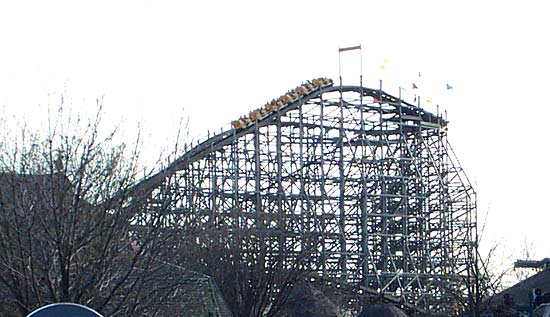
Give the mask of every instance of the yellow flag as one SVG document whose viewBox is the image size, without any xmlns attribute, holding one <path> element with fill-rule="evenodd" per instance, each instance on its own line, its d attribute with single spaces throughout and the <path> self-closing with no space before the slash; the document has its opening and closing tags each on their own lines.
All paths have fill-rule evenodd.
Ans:
<svg viewBox="0 0 550 317">
<path fill-rule="evenodd" d="M 384 71 L 385 70 L 386 70 L 388 63 L 389 65 L 389 60 L 388 58 L 384 58 L 383 60 L 383 64 L 380 66 L 380 70 Z"/>
</svg>

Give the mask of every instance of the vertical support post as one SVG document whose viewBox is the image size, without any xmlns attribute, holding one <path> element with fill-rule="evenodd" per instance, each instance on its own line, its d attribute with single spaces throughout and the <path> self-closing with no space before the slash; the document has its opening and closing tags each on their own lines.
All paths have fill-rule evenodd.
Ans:
<svg viewBox="0 0 550 317">
<path fill-rule="evenodd" d="M 241 224 L 240 223 L 240 214 L 241 212 L 239 202 L 239 183 L 238 148 L 237 144 L 239 140 L 236 136 L 236 131 L 237 130 L 233 129 L 233 139 L 231 143 L 231 147 L 233 170 L 233 203 L 231 207 L 232 209 L 231 213 L 233 214 L 233 218 L 235 228 L 240 228 Z"/>
<path fill-rule="evenodd" d="M 400 180 L 401 184 L 401 199 L 403 200 L 402 207 L 402 216 L 401 220 L 402 224 L 402 268 L 405 273 L 409 273 L 409 260 L 411 257 L 408 247 L 409 225 L 409 212 L 408 208 L 409 204 L 408 190 L 409 180 L 405 175 L 407 172 L 408 164 L 406 152 L 407 140 L 403 130 L 403 122 L 402 118 L 403 114 L 402 93 L 402 88 L 399 86 L 399 99 L 397 107 L 398 107 L 399 121 L 399 129 L 400 147 L 398 151 L 399 157 L 399 171 L 401 178 Z"/>
<path fill-rule="evenodd" d="M 211 184 L 210 203 L 210 209 L 211 215 L 209 221 L 212 224 L 217 225 L 218 210 L 217 201 L 218 191 L 217 184 L 216 165 L 217 167 L 216 160 L 216 152 L 212 151 L 212 146 L 210 145 L 211 150 L 208 155 L 209 159 L 209 164 L 210 176 L 209 174 Z"/>
<path fill-rule="evenodd" d="M 359 215 L 360 219 L 359 223 L 360 241 L 361 248 L 360 252 L 361 254 L 360 258 L 361 268 L 361 286 L 368 287 L 370 282 L 368 275 L 369 268 L 368 253 L 369 253 L 368 246 L 368 237 L 367 194 L 367 184 L 366 179 L 367 170 L 365 166 L 364 160 L 366 156 L 366 137 L 364 111 L 365 113 L 364 96 L 365 93 L 362 81 L 363 80 L 362 71 L 362 53 L 361 56 L 361 71 L 360 84 L 361 88 L 359 109 L 360 125 L 360 132 L 359 136 L 360 140 L 360 154 L 359 162 L 361 189 L 360 188 L 361 194 L 359 204 Z"/>
<path fill-rule="evenodd" d="M 254 135 L 254 165 L 255 189 L 254 193 L 255 201 L 255 205 L 257 220 L 257 226 L 262 229 L 264 225 L 263 223 L 261 194 L 260 193 L 261 189 L 260 184 L 261 180 L 260 175 L 261 168 L 260 155 L 260 136 L 258 123 L 257 120 L 255 124 Z"/>
<path fill-rule="evenodd" d="M 282 167 L 283 163 L 282 152 L 283 154 L 282 145 L 282 138 L 281 115 L 278 108 L 277 113 L 276 140 L 276 153 L 277 175 L 277 193 L 276 197 L 277 205 L 277 218 L 279 227 L 282 232 L 279 238 L 278 245 L 279 243 L 279 249 L 278 251 L 280 255 L 287 254 L 289 257 L 295 250 L 288 250 L 286 243 L 287 222 L 286 211 L 283 206 L 283 202 L 284 192 L 282 182 L 282 175 L 283 171 Z M 292 210 L 288 212 L 293 212 Z"/>
<path fill-rule="evenodd" d="M 342 91 L 340 91 L 340 101 L 339 106 L 340 110 L 339 127 L 338 149 L 339 151 L 338 165 L 339 175 L 339 224 L 340 254 L 339 263 L 343 280 L 347 279 L 347 259 L 346 236 L 346 226 L 345 203 L 344 199 L 346 178 L 344 171 L 344 139 L 345 135 L 344 130 L 344 102 L 342 96 Z"/>
<path fill-rule="evenodd" d="M 323 276 L 325 276 L 327 267 L 326 249 L 327 249 L 326 245 L 328 238 L 325 232 L 325 222 L 324 224 L 325 206 L 329 199 L 326 190 L 325 184 L 326 184 L 324 152 L 325 143 L 324 139 L 325 135 L 325 128 L 324 124 L 325 118 L 324 109 L 325 105 L 321 99 L 320 106 L 320 116 L 319 120 L 320 126 L 320 132 L 318 136 L 318 144 L 320 148 L 319 166 L 320 180 L 320 201 L 321 206 L 320 215 L 314 210 L 315 227 L 320 229 L 322 237 L 321 238 L 321 263 L 323 272 Z M 316 154 L 314 149 L 315 160 L 317 160 Z"/>
<path fill-rule="evenodd" d="M 382 80 L 380 80 L 379 95 L 379 121 L 378 123 L 380 132 L 378 140 L 377 149 L 379 149 L 378 168 L 378 178 L 380 189 L 380 195 L 379 197 L 380 201 L 381 227 L 381 253 L 380 268 L 383 274 L 387 271 L 388 267 L 387 259 L 389 254 L 388 249 L 388 217 L 386 188 L 385 169 L 385 156 L 384 124 L 384 119 L 382 107 Z"/>
<path fill-rule="evenodd" d="M 306 191 L 306 181 L 304 177 L 305 160 L 304 155 L 304 127 L 303 123 L 304 119 L 303 109 L 303 104 L 300 97 L 300 103 L 302 106 L 299 107 L 299 120 L 298 124 L 299 128 L 298 144 L 299 148 L 299 169 L 300 191 L 300 211 L 302 215 L 301 219 L 302 223 L 301 224 L 305 235 L 308 241 L 304 241 L 302 238 L 301 245 L 302 250 L 308 250 L 309 254 L 309 243 L 314 241 L 309 241 L 309 239 L 318 239 L 312 235 L 315 228 L 311 226 L 311 212 L 310 203 L 307 196 Z"/>
</svg>

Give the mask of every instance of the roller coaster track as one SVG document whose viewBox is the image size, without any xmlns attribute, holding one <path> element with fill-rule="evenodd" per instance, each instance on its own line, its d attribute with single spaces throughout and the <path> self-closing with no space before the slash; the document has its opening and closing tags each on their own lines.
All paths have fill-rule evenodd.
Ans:
<svg viewBox="0 0 550 317">
<path fill-rule="evenodd" d="M 273 253 L 286 254 L 290 260 L 313 238 L 320 243 L 311 253 L 313 260 L 309 268 L 321 280 L 338 281 L 358 296 L 375 294 L 433 314 L 450 315 L 454 299 L 464 290 L 472 263 L 476 216 L 475 193 L 447 140 L 447 120 L 380 90 L 356 86 L 334 86 L 331 80 L 315 78 L 232 123 L 232 128 L 209 137 L 189 149 L 163 170 L 137 184 L 132 190 L 153 197 L 158 188 L 174 193 L 173 214 L 168 225 L 179 227 L 192 222 L 207 223 L 234 228 L 240 226 L 262 232 L 263 242 Z"/>
<path fill-rule="evenodd" d="M 167 167 L 153 176 L 143 180 L 134 186 L 134 190 L 138 190 L 142 191 L 146 188 L 153 188 L 163 182 L 167 176 L 171 175 L 185 166 L 208 155 L 209 152 L 215 151 L 231 143 L 236 139 L 243 135 L 252 133 L 256 127 L 261 127 L 276 123 L 278 114 L 284 116 L 288 111 L 296 109 L 309 100 L 326 92 L 343 91 L 354 91 L 360 93 L 366 97 L 371 97 L 381 103 L 395 104 L 397 102 L 401 102 L 401 110 L 404 115 L 420 118 L 426 123 L 431 124 L 434 122 L 443 122 L 443 119 L 436 116 L 414 105 L 399 99 L 383 91 L 370 88 L 355 86 L 340 86 L 336 87 L 331 83 L 312 90 L 307 94 L 295 99 L 279 108 L 279 111 L 272 111 L 258 119 L 257 125 L 250 124 L 244 128 L 227 130 L 206 139 L 196 145 L 181 155 L 181 157 L 173 162 Z"/>
</svg>

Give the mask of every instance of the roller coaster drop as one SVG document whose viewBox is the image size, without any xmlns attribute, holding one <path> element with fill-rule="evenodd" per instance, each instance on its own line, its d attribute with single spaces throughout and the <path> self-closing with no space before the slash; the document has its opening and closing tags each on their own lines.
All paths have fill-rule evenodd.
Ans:
<svg viewBox="0 0 550 317">
<path fill-rule="evenodd" d="M 320 244 L 312 253 L 311 268 L 320 279 L 341 282 L 353 289 L 357 297 L 377 294 L 431 312 L 449 313 L 455 295 L 464 288 L 469 270 L 473 265 L 476 218 L 475 193 L 447 140 L 447 120 L 438 114 L 433 114 L 379 90 L 356 86 L 333 86 L 332 80 L 322 78 L 308 82 L 232 123 L 233 128 L 213 136 L 193 147 L 166 169 L 141 184 L 153 195 L 169 189 L 177 198 L 173 203 L 174 214 L 170 219 L 170 225 L 183 226 L 189 223 L 213 223 L 217 226 L 260 230 L 266 247 L 273 252 L 291 257 L 303 248 L 304 237 L 315 237 Z"/>
</svg>

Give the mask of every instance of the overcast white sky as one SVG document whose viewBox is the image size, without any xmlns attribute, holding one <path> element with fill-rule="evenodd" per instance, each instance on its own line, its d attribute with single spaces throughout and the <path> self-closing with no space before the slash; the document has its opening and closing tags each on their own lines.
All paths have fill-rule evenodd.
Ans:
<svg viewBox="0 0 550 317">
<path fill-rule="evenodd" d="M 45 120 L 45 108 L 58 105 L 59 95 L 66 94 L 75 108 L 85 110 L 93 108 L 96 97 L 101 99 L 112 122 L 124 121 L 132 128 L 140 121 L 154 144 L 166 142 L 173 137 L 180 115 L 189 116 L 191 135 L 203 135 L 208 130 L 216 130 L 306 80 L 320 76 L 338 79 L 338 47 L 362 44 L 363 50 L 363 72 L 366 86 L 377 87 L 379 79 L 383 78 L 385 91 L 396 92 L 401 85 L 411 94 L 411 82 L 420 82 L 422 98 L 432 98 L 431 111 L 436 103 L 448 112 L 450 140 L 472 182 L 476 182 L 480 216 L 489 213 L 486 244 L 501 240 L 505 253 L 518 253 L 525 239 L 536 244 L 536 257 L 550 257 L 546 231 L 549 226 L 549 198 L 548 122 L 550 108 L 546 96 L 550 67 L 548 37 L 550 22 L 544 1 L 284 1 L 0 1 L 0 109 L 6 114 L 17 113 L 32 122 Z M 350 51 L 342 59 L 344 82 L 358 83 L 359 57 Z M 379 68 L 385 58 L 389 60 L 383 73 Z M 455 88 L 446 92 L 445 83 Z"/>
</svg>

